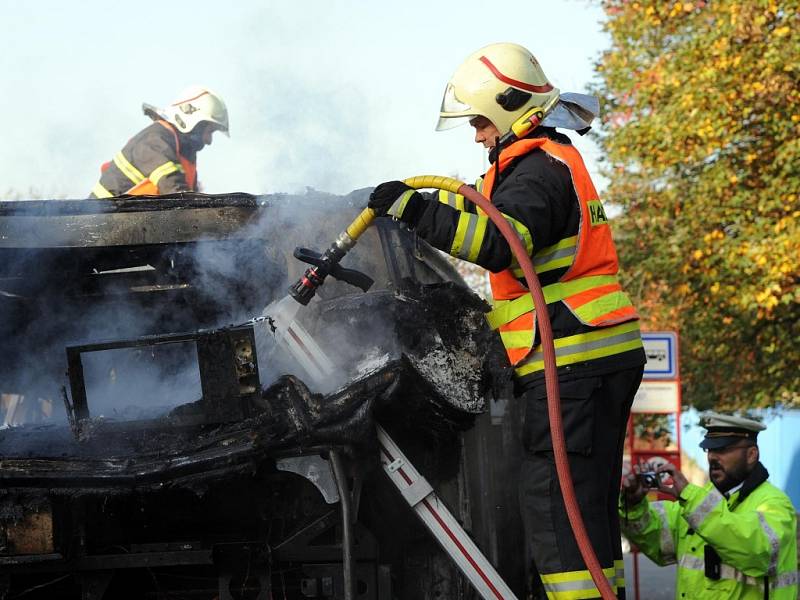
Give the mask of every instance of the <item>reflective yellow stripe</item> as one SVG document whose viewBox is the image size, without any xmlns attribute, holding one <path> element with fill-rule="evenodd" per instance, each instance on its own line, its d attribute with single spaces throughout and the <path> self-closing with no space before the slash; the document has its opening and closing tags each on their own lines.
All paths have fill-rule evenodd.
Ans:
<svg viewBox="0 0 800 600">
<path fill-rule="evenodd" d="M 484 180 L 483 177 L 479 177 L 476 181 L 475 184 L 475 189 L 480 193 L 482 193 Z"/>
<path fill-rule="evenodd" d="M 624 571 L 624 560 L 614 560 L 615 578 L 615 584 L 618 591 L 626 587 Z"/>
<path fill-rule="evenodd" d="M 556 350 L 556 365 L 560 367 L 565 365 L 592 360 L 636 349 L 642 347 L 641 335 L 639 329 L 639 321 L 635 320 L 624 323 L 620 325 L 598 329 L 594 331 L 556 339 L 554 343 Z M 521 377 L 544 369 L 543 353 L 540 346 L 514 370 L 516 374 Z"/>
<path fill-rule="evenodd" d="M 107 198 L 115 196 L 111 193 L 98 181 L 92 189 L 92 193 L 98 198 Z"/>
<path fill-rule="evenodd" d="M 488 220 L 487 218 L 469 213 L 461 212 L 453 242 L 449 253 L 453 256 L 472 262 L 476 261 L 485 237 L 485 232 Z"/>
<path fill-rule="evenodd" d="M 600 592 L 594 583 L 588 570 L 540 575 L 549 600 L 581 600 L 600 597 Z M 603 568 L 603 573 L 614 591 L 616 592 L 615 579 L 615 567 Z"/>
<path fill-rule="evenodd" d="M 523 348 L 530 348 L 533 344 L 533 332 L 532 328 L 527 330 L 511 331 L 501 331 L 500 333 L 503 344 L 506 349 Z"/>
<path fill-rule="evenodd" d="M 389 214 L 398 219 L 400 219 L 407 205 L 410 198 L 416 191 L 415 189 L 409 189 L 404 192 L 392 205 L 387 212 Z"/>
<path fill-rule="evenodd" d="M 577 244 L 577 236 L 572 236 L 561 240 L 556 244 L 539 250 L 533 257 L 533 261 L 537 272 L 543 272 L 570 265 L 574 257 Z"/>
<path fill-rule="evenodd" d="M 114 163 L 127 178 L 135 185 L 140 183 L 145 180 L 145 176 L 128 161 L 120 151 L 114 156 L 113 161 Z"/>
<path fill-rule="evenodd" d="M 473 222 L 474 216 L 465 213 L 460 215 L 459 214 L 459 219 L 451 248 L 449 253 L 453 256 L 460 257 L 465 238 L 469 232 L 470 226 Z"/>
<path fill-rule="evenodd" d="M 532 237 L 528 228 L 523 224 L 512 217 L 505 214 L 501 213 L 504 218 L 514 229 L 518 237 L 525 247 L 527 255 L 530 256 L 533 252 L 533 244 Z M 516 259 L 513 260 L 516 264 Z"/>
<path fill-rule="evenodd" d="M 565 282 L 558 282 L 542 287 L 546 303 L 550 304 L 581 292 L 597 287 L 618 283 L 617 277 L 613 275 L 585 277 Z M 487 313 L 487 319 L 491 327 L 495 329 L 504 324 L 512 321 L 523 314 L 533 310 L 533 301 L 531 295 L 527 293 L 513 300 L 495 301 L 493 310 Z"/>
<path fill-rule="evenodd" d="M 582 305 L 573 311 L 576 316 L 583 322 L 588 323 L 599 317 L 610 313 L 618 309 L 627 307 L 633 304 L 625 293 L 620 290 L 605 294 L 598 298 Z"/>
<path fill-rule="evenodd" d="M 156 168 L 150 173 L 149 178 L 152 183 L 157 186 L 160 179 L 165 176 L 178 171 L 183 171 L 182 166 L 171 161 L 169 161 Z"/>
<path fill-rule="evenodd" d="M 485 217 L 477 216 L 477 222 L 476 231 L 469 249 L 469 253 L 466 260 L 474 263 L 477 259 L 484 240 L 486 228 L 489 220 Z"/>
<path fill-rule="evenodd" d="M 556 244 L 537 251 L 533 258 L 534 269 L 536 273 L 541 273 L 561 268 L 569 267 L 572 263 L 574 259 L 577 245 L 577 236 L 572 236 L 563 239 Z M 514 276 L 521 279 L 524 275 L 522 269 L 517 267 L 512 269 Z"/>
<path fill-rule="evenodd" d="M 440 190 L 438 200 L 442 203 L 461 211 L 465 211 L 465 199 L 463 195 L 453 193 L 446 190 Z"/>
</svg>

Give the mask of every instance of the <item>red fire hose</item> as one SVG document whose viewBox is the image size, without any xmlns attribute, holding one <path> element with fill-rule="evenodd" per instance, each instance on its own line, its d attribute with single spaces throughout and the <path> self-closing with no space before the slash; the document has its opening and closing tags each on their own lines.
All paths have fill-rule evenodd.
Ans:
<svg viewBox="0 0 800 600">
<path fill-rule="evenodd" d="M 433 188 L 442 189 L 463 195 L 469 201 L 481 208 L 497 227 L 509 245 L 523 272 L 526 283 L 533 299 L 543 352 L 548 411 L 552 444 L 557 474 L 569 521 L 582 557 L 603 600 L 612 600 L 617 597 L 604 573 L 591 545 L 574 491 L 564 438 L 554 343 L 550 320 L 542 288 L 526 249 L 511 226 L 489 200 L 472 188 L 455 179 L 438 176 L 420 176 L 404 180 L 407 185 L 416 188 Z"/>
</svg>

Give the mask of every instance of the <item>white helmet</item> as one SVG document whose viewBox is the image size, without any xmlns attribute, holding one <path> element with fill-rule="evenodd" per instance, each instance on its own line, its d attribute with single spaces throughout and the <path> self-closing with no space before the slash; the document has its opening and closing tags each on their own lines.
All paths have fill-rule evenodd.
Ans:
<svg viewBox="0 0 800 600">
<path fill-rule="evenodd" d="M 166 108 L 156 111 L 158 115 L 172 124 L 183 133 L 189 133 L 200 123 L 204 121 L 214 123 L 220 131 L 229 137 L 229 122 L 227 109 L 223 100 L 217 95 L 205 87 L 193 86 L 184 91 L 178 98 Z M 148 112 L 146 107 L 144 112 Z"/>
<path fill-rule="evenodd" d="M 511 43 L 495 43 L 480 49 L 469 56 L 457 69 L 446 86 L 436 129 L 441 130 L 455 127 L 479 115 L 489 119 L 503 136 L 512 131 L 512 126 L 527 119 L 530 113 L 538 113 L 538 123 L 559 101 L 559 90 L 550 83 L 535 57 L 524 47 Z M 517 127 L 513 127 L 515 133 L 522 133 Z"/>
</svg>

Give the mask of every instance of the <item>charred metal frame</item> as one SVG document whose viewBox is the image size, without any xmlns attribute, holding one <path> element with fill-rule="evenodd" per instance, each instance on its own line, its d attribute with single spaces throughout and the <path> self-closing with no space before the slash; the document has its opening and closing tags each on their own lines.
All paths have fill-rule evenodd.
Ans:
<svg viewBox="0 0 800 600">
<path fill-rule="evenodd" d="M 254 329 L 252 324 L 220 329 L 188 333 L 166 334 L 139 337 L 134 339 L 110 341 L 67 346 L 66 352 L 71 399 L 71 404 L 65 400 L 70 421 L 76 424 L 91 417 L 87 395 L 82 359 L 82 354 L 117 349 L 150 347 L 167 344 L 195 342 L 204 404 L 204 421 L 209 422 L 238 420 L 248 416 L 248 400 L 259 392 L 260 386 Z"/>
</svg>

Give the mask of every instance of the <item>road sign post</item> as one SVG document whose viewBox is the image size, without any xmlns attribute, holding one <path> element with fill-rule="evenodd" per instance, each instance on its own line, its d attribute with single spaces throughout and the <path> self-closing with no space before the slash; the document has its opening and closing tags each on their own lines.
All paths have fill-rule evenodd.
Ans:
<svg viewBox="0 0 800 600">
<path fill-rule="evenodd" d="M 626 447 L 631 470 L 634 465 L 659 463 L 667 460 L 680 470 L 681 402 L 678 349 L 678 334 L 674 331 L 642 332 L 642 336 L 647 362 L 644 369 L 642 382 L 635 396 L 628 425 Z M 639 600 L 640 596 L 638 581 L 638 550 L 633 549 L 634 580 L 634 598 Z"/>
</svg>

